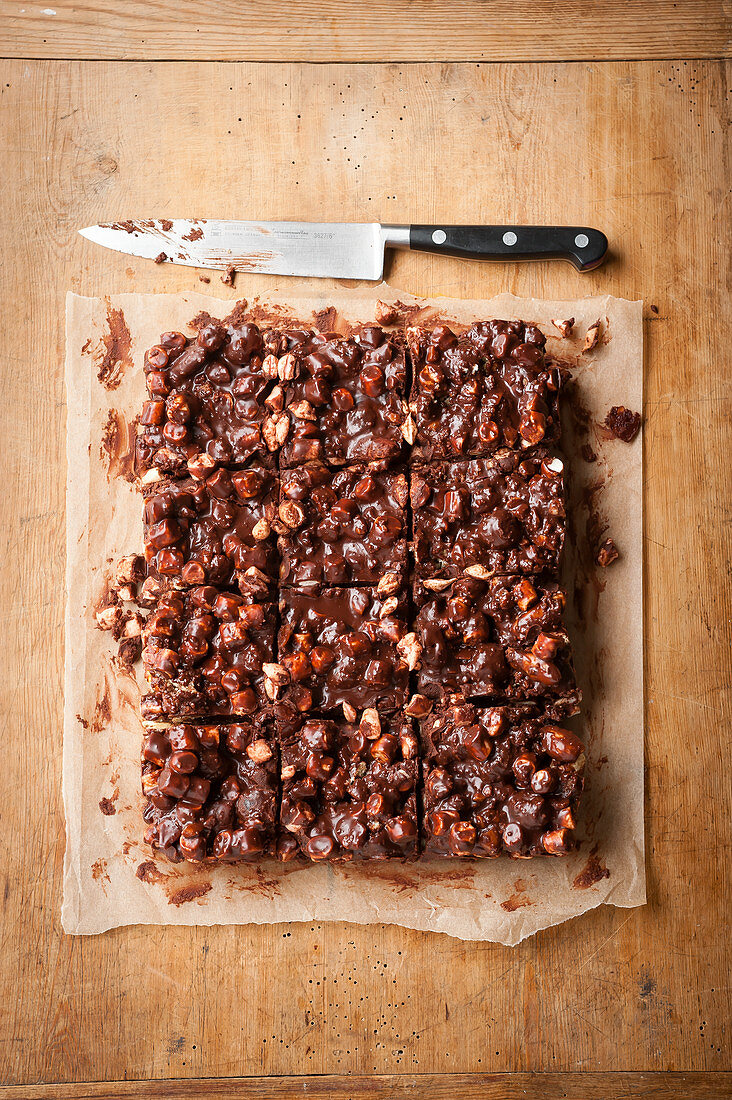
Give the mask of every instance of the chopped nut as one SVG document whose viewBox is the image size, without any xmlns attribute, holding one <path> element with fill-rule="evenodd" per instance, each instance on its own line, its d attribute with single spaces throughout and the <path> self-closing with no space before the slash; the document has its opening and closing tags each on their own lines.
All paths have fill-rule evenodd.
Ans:
<svg viewBox="0 0 732 1100">
<path fill-rule="evenodd" d="M 423 695 L 415 693 L 403 711 L 407 716 L 419 719 L 427 716 L 433 709 L 433 701 Z"/>
<path fill-rule="evenodd" d="M 163 480 L 163 473 L 156 467 L 152 467 L 139 478 L 139 482 L 141 486 L 146 486 L 151 485 Z"/>
<path fill-rule="evenodd" d="M 275 424 L 275 436 L 278 445 L 283 445 L 287 438 L 289 432 L 290 422 L 288 415 L 280 415 Z"/>
<path fill-rule="evenodd" d="M 423 586 L 428 590 L 440 592 L 445 590 L 454 583 L 454 578 L 427 578 L 422 581 Z"/>
<path fill-rule="evenodd" d="M 266 417 L 263 422 L 261 432 L 269 451 L 276 451 L 279 445 L 277 437 L 276 424 L 275 420 L 271 417 Z"/>
<path fill-rule="evenodd" d="M 121 636 L 127 638 L 133 638 L 141 636 L 144 625 L 144 620 L 138 612 L 126 612 L 124 623 L 121 630 Z"/>
<path fill-rule="evenodd" d="M 587 330 L 582 351 L 586 352 L 595 348 L 599 340 L 601 322 L 598 318 Z"/>
<path fill-rule="evenodd" d="M 263 739 L 257 739 L 250 744 L 246 750 L 247 756 L 253 761 L 257 763 L 263 763 L 272 758 L 273 753 L 267 742 Z"/>
<path fill-rule="evenodd" d="M 144 794 L 149 795 L 157 789 L 157 780 L 161 770 L 157 770 L 146 773 L 142 777 L 142 789 Z"/>
<path fill-rule="evenodd" d="M 359 730 L 366 739 L 371 740 L 375 740 L 381 735 L 381 723 L 378 711 L 374 708 L 366 708 L 363 712 L 359 725 Z"/>
<path fill-rule="evenodd" d="M 232 287 L 234 286 L 236 274 L 236 269 L 234 265 L 228 265 L 223 276 L 221 276 L 221 281 L 226 285 Z"/>
<path fill-rule="evenodd" d="M 405 476 L 399 473 L 394 480 L 392 490 L 397 501 L 402 508 L 406 507 L 409 496 L 409 490 Z"/>
<path fill-rule="evenodd" d="M 571 762 L 569 766 L 578 774 L 584 771 L 586 763 L 586 756 L 584 752 L 581 752 L 577 759 L 573 762 Z"/>
<path fill-rule="evenodd" d="M 298 503 L 288 500 L 280 504 L 278 510 L 279 517 L 286 526 L 291 529 L 295 529 L 301 526 L 305 519 L 305 513 L 303 508 Z"/>
<path fill-rule="evenodd" d="M 115 586 L 119 586 L 142 579 L 144 575 L 144 563 L 142 558 L 138 555 L 132 554 L 123 557 L 118 561 L 115 574 Z"/>
<path fill-rule="evenodd" d="M 274 683 L 279 686 L 284 686 L 290 682 L 289 674 L 282 664 L 265 662 L 262 666 L 263 675 Z"/>
<path fill-rule="evenodd" d="M 266 377 L 274 379 L 278 377 L 278 361 L 276 356 L 270 353 L 265 356 L 262 363 L 262 372 Z"/>
<path fill-rule="evenodd" d="M 284 406 L 284 391 L 280 385 L 276 385 L 265 399 L 264 404 L 268 407 L 277 412 L 281 412 Z"/>
<path fill-rule="evenodd" d="M 619 552 L 612 538 L 607 538 L 601 545 L 598 550 L 596 557 L 597 564 L 604 568 L 608 566 L 619 557 Z"/>
<path fill-rule="evenodd" d="M 384 602 L 379 613 L 379 618 L 382 619 L 393 613 L 398 608 L 398 598 L 395 596 L 390 596 Z"/>
<path fill-rule="evenodd" d="M 217 464 L 215 460 L 207 453 L 201 453 L 190 458 L 187 463 L 187 468 L 190 476 L 197 480 L 204 480 L 215 468 Z"/>
<path fill-rule="evenodd" d="M 561 459 L 557 457 L 550 457 L 543 460 L 541 464 L 541 469 L 545 476 L 554 477 L 561 475 L 564 469 L 564 465 Z"/>
<path fill-rule="evenodd" d="M 282 381 L 289 381 L 293 379 L 297 376 L 298 370 L 296 358 L 292 353 L 288 352 L 278 360 L 277 367 L 278 378 Z"/>
<path fill-rule="evenodd" d="M 417 740 L 413 733 L 409 732 L 400 734 L 400 743 L 403 759 L 408 760 L 417 756 Z"/>
<path fill-rule="evenodd" d="M 415 632 L 411 632 L 406 634 L 396 645 L 397 651 L 407 664 L 410 671 L 415 670 L 419 665 L 419 661 L 423 647 L 417 639 Z"/>
<path fill-rule="evenodd" d="M 398 574 L 391 572 L 386 572 L 379 580 L 376 587 L 376 594 L 379 596 L 388 596 L 398 592 L 400 585 L 400 578 Z"/>
<path fill-rule="evenodd" d="M 357 718 L 357 711 L 352 705 L 345 701 L 344 700 L 342 707 L 345 720 L 350 723 L 354 723 Z"/>
<path fill-rule="evenodd" d="M 266 518 L 260 518 L 252 529 L 252 535 L 255 540 L 262 541 L 269 537 L 271 530 L 271 526 L 269 522 Z"/>
<path fill-rule="evenodd" d="M 102 609 L 96 612 L 96 620 L 100 629 L 105 630 L 113 630 L 121 616 L 121 611 L 119 607 L 115 606 L 111 606 Z"/>
<path fill-rule="evenodd" d="M 118 589 L 118 596 L 121 601 L 129 602 L 133 602 L 136 600 L 137 592 L 137 585 L 134 583 L 122 584 Z"/>
<path fill-rule="evenodd" d="M 315 421 L 317 416 L 313 407 L 307 400 L 302 400 L 293 404 L 288 407 L 288 411 L 298 419 L 303 420 Z"/>
<path fill-rule="evenodd" d="M 574 325 L 574 318 L 570 318 L 565 320 L 553 319 L 551 322 L 561 334 L 563 338 L 568 338 Z"/>
<path fill-rule="evenodd" d="M 482 565 L 478 564 L 474 564 L 467 567 L 464 571 L 465 574 L 471 577 L 482 580 L 486 580 L 490 579 L 492 575 L 491 571 Z"/>
<path fill-rule="evenodd" d="M 296 770 L 295 765 L 285 765 L 281 770 L 281 779 L 290 779 L 294 777 Z"/>
<path fill-rule="evenodd" d="M 268 592 L 270 585 L 270 578 L 255 566 L 251 566 L 238 577 L 238 583 L 240 591 L 244 594 L 262 594 Z"/>
<path fill-rule="evenodd" d="M 148 577 L 142 584 L 137 597 L 137 603 L 141 606 L 152 607 L 162 591 L 162 585 L 160 581 L 152 577 Z"/>
<path fill-rule="evenodd" d="M 416 424 L 411 414 L 409 414 L 403 424 L 401 429 L 404 440 L 410 445 L 413 445 L 417 437 Z"/>
</svg>

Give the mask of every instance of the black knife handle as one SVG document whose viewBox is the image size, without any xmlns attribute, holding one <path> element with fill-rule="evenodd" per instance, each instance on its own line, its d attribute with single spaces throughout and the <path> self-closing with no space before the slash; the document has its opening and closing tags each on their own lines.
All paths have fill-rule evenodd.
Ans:
<svg viewBox="0 0 732 1100">
<path fill-rule="evenodd" d="M 435 253 L 471 259 L 522 260 L 564 259 L 569 261 L 581 272 L 592 270 L 602 263 L 608 251 L 608 240 L 602 232 L 589 227 L 501 225 L 411 225 L 409 229 L 409 246 L 411 250 Z"/>
</svg>

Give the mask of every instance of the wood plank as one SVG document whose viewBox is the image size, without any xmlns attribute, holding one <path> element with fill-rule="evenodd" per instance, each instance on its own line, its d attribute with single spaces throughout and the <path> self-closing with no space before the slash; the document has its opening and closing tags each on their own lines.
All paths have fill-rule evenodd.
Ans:
<svg viewBox="0 0 732 1100">
<path fill-rule="evenodd" d="M 76 1085 L 38 1085 L 0 1088 L 0 1100 L 188 1100 L 204 1096 L 213 1100 L 298 1100 L 304 1095 L 316 1096 L 320 1100 L 398 1100 L 401 1096 L 422 1100 L 453 1100 L 458 1095 L 466 1100 L 521 1100 L 528 1096 L 533 1100 L 681 1100 L 725 1100 L 732 1095 L 732 1073 L 652 1073 L 514 1074 L 472 1074 L 280 1077 L 212 1079 L 200 1078 L 183 1081 L 160 1080 L 145 1082 L 118 1081 Z"/>
<path fill-rule="evenodd" d="M 3 634 L 0 709 L 5 752 L 0 814 L 0 1081 L 8 1084 L 250 1075 L 639 1070 L 722 1071 L 729 1067 L 729 792 L 727 758 L 730 740 L 729 425 L 732 412 L 729 353 L 726 99 L 730 73 L 723 63 L 353 66 L 79 63 L 5 62 L 0 83 L 0 126 L 4 148 L 0 217 L 0 296 L 4 304 L 0 404 L 5 461 L 0 510 Z M 646 299 L 646 636 L 649 904 L 639 911 L 600 909 L 511 949 L 382 926 L 320 925 L 200 928 L 127 928 L 89 939 L 62 936 L 59 920 L 63 827 L 60 798 L 64 495 L 63 299 L 67 288 L 83 294 L 201 288 L 196 271 L 138 261 L 95 248 L 75 233 L 91 221 L 174 215 L 409 221 L 561 221 L 595 224 L 607 231 L 614 251 L 609 265 L 585 276 L 562 264 L 496 266 L 398 253 L 387 274 L 394 285 L 416 293 L 477 297 L 501 291 L 557 297 L 605 292 Z M 232 292 L 214 274 L 209 289 L 223 297 L 249 296 L 277 280 L 240 276 Z"/>
<path fill-rule="evenodd" d="M 70 59 L 362 62 L 593 60 L 707 58 L 730 56 L 730 12 L 723 0 L 592 0 L 491 0 L 432 0 L 415 6 L 412 0 L 370 0 L 345 6 L 340 0 L 296 0 L 284 5 L 273 0 L 210 0 L 203 9 L 199 0 L 128 0 L 123 4 L 86 0 L 56 0 L 46 8 L 20 0 L 0 0 L 0 51 L 6 57 Z"/>
</svg>

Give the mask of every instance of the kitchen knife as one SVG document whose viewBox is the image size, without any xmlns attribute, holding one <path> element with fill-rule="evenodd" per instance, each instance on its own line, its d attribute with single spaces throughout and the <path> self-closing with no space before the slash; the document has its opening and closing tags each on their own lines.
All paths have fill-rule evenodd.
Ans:
<svg viewBox="0 0 732 1100">
<path fill-rule="evenodd" d="M 506 260 L 565 259 L 581 271 L 589 271 L 603 262 L 609 245 L 604 233 L 589 227 L 429 225 L 398 226 L 369 223 L 251 222 L 214 220 L 162 219 L 119 222 L 82 228 L 79 233 L 91 241 L 131 255 L 202 268 L 230 268 L 251 273 L 375 280 L 382 278 L 386 247 L 475 259 Z"/>
</svg>

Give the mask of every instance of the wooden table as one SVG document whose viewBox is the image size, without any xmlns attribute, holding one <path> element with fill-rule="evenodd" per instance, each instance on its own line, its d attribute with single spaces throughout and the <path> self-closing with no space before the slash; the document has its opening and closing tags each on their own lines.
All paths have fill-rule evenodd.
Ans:
<svg viewBox="0 0 732 1100">
<path fill-rule="evenodd" d="M 1 1 L 0 72 L 3 490 L 2 499 L 2 734 L 5 748 L 0 816 L 0 1097 L 352 1096 L 357 1097 L 718 1097 L 730 1095 L 728 953 L 730 673 L 730 363 L 727 120 L 729 25 L 722 3 L 499 2 L 361 3 L 351 16 L 336 3 L 129 3 L 116 6 L 49 0 L 50 7 Z M 64 477 L 63 297 L 68 288 L 83 294 L 203 288 L 194 270 L 153 266 L 92 247 L 75 233 L 80 225 L 120 217 L 178 214 L 324 220 L 567 222 L 597 224 L 612 241 L 612 260 L 595 274 L 580 276 L 567 265 L 486 266 L 405 254 L 394 257 L 386 277 L 412 292 L 484 297 L 500 290 L 555 297 L 606 292 L 647 302 L 645 579 L 647 766 L 649 904 L 633 911 L 604 908 L 510 949 L 388 927 L 341 924 L 206 929 L 130 928 L 89 939 L 64 937 L 59 920 L 63 835 L 60 780 L 64 575 Z M 248 296 L 263 282 L 241 276 L 231 292 L 214 276 L 210 287 L 223 296 Z"/>
</svg>

